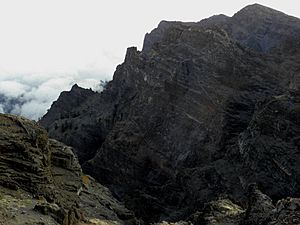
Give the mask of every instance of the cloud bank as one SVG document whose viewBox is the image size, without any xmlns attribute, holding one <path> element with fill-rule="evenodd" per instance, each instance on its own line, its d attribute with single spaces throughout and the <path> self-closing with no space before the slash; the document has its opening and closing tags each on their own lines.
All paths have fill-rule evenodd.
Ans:
<svg viewBox="0 0 300 225">
<path fill-rule="evenodd" d="M 37 120 L 43 116 L 51 106 L 52 102 L 56 100 L 61 92 L 68 90 L 76 83 L 80 86 L 86 88 L 91 88 L 96 91 L 101 91 L 101 80 L 106 80 L 105 76 L 101 75 L 95 71 L 80 71 L 80 72 L 69 74 L 38 74 L 6 75 L 0 76 L 0 113 L 7 113 L 21 115 L 30 119 Z"/>
<path fill-rule="evenodd" d="M 0 1 L 0 111 L 22 115 L 35 120 L 42 116 L 58 96 L 61 91 L 68 90 L 75 83 L 88 88 L 97 88 L 100 80 L 110 80 L 117 64 L 122 63 L 127 47 L 136 46 L 141 50 L 143 42 L 144 35 L 156 27 L 161 20 L 180 21 L 198 21 L 209 16 L 223 13 L 227 15 L 232 15 L 247 4 L 252 4 L 253 0 L 208 1 L 204 4 L 198 0 L 181 1 L 167 0 L 161 1 L 155 0 L 151 1 L 139 0 L 122 1 L 78 0 L 22 0 Z M 295 16 L 300 16 L 299 8 L 282 1 L 258 0 L 258 3 L 266 5 Z"/>
</svg>

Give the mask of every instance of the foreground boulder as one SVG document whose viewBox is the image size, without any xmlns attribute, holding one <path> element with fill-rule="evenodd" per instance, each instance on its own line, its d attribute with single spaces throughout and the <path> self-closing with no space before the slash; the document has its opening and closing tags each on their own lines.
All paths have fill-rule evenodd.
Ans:
<svg viewBox="0 0 300 225">
<path fill-rule="evenodd" d="M 36 123 L 20 117 L 0 114 L 0 224 L 54 224 L 73 225 L 85 222 L 85 224 L 96 224 L 97 221 L 107 224 L 135 224 L 136 221 L 133 213 L 125 208 L 121 203 L 114 199 L 108 189 L 99 184 L 91 177 L 82 173 L 80 165 L 71 148 L 61 143 L 51 139 L 48 139 L 46 131 Z"/>
<path fill-rule="evenodd" d="M 202 209 L 194 213 L 185 221 L 181 221 L 173 223 L 165 222 L 159 223 L 159 225 L 166 225 L 170 224 L 179 225 L 216 225 L 214 224 L 223 225 L 273 225 L 286 224 L 290 225 L 295 224 L 299 224 L 300 220 L 300 198 L 288 198 L 280 200 L 274 205 L 269 197 L 260 191 L 254 183 L 249 186 L 248 195 L 247 206 L 243 208 L 230 200 L 231 199 L 222 198 L 209 202 L 203 205 Z"/>
</svg>

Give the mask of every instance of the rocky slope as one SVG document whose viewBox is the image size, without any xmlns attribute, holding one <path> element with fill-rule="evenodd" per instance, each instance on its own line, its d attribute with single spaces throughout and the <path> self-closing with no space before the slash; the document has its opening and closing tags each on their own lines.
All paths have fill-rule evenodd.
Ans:
<svg viewBox="0 0 300 225">
<path fill-rule="evenodd" d="M 232 18 L 224 15 L 216 15 L 196 23 L 190 23 L 172 22 L 162 21 L 157 28 L 153 30 L 150 34 L 146 34 L 144 42 L 143 51 L 149 52 L 155 44 L 161 42 L 165 31 L 167 31 L 170 27 L 179 26 L 183 24 L 195 27 L 203 27 L 208 29 L 215 28 L 220 28 L 224 30 L 235 40 L 242 45 L 261 52 L 267 52 L 274 48 L 278 47 L 283 42 L 291 38 L 299 37 L 300 29 L 299 19 L 285 14 L 281 12 L 268 8 L 258 4 L 250 5 L 237 12 Z"/>
<path fill-rule="evenodd" d="M 125 208 L 121 203 L 114 199 L 108 189 L 97 183 L 92 177 L 83 174 L 77 159 L 71 149 L 63 144 L 52 139 L 48 139 L 46 131 L 35 123 L 20 117 L 0 114 L 0 224 L 6 225 L 37 224 L 46 224 L 50 225 L 57 224 L 69 225 L 82 224 L 137 224 L 133 213 Z"/>
<path fill-rule="evenodd" d="M 211 202 L 218 205 L 218 200 L 231 204 L 239 218 L 234 217 L 235 222 L 227 222 L 227 224 L 275 224 L 282 212 L 265 198 L 267 206 L 262 211 L 264 222 L 254 222 L 250 215 L 254 213 L 249 206 L 248 186 L 254 183 L 275 202 L 282 198 L 299 196 L 299 182 L 298 109 L 300 20 L 277 11 L 255 4 L 242 9 L 232 17 L 220 15 L 195 23 L 170 22 L 162 21 L 158 27 L 145 37 L 144 46 L 141 52 L 134 48 L 128 48 L 124 64 L 118 66 L 113 79 L 102 93 L 90 93 L 75 86 L 70 92 L 62 94 L 58 100 L 40 122 L 47 130 L 50 136 L 74 147 L 85 172 L 93 176 L 102 183 L 109 186 L 117 198 L 125 201 L 126 206 L 134 211 L 138 217 L 147 223 L 166 220 L 171 221 L 187 220 L 198 211 L 206 222 L 194 222 L 200 224 L 215 224 L 205 219 L 205 206 Z M 298 207 L 294 209 L 296 218 L 298 214 Z M 282 202 L 296 201 L 288 199 Z"/>
</svg>

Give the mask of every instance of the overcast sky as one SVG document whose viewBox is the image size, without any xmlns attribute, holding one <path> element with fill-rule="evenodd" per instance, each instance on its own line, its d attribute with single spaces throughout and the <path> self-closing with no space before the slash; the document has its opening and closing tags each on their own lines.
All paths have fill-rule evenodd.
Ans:
<svg viewBox="0 0 300 225">
<path fill-rule="evenodd" d="M 145 33 L 151 31 L 162 20 L 198 21 L 204 18 L 217 14 L 225 14 L 231 16 L 240 9 L 249 4 L 258 3 L 277 9 L 291 15 L 300 17 L 300 8 L 297 0 L 269 0 L 255 1 L 229 0 L 225 1 L 209 0 L 204 1 L 194 0 L 107 0 L 0 0 L 0 92 L 10 98 L 21 96 L 32 105 L 26 106 L 27 111 L 19 105 L 15 112 L 35 119 L 42 115 L 61 91 L 69 89 L 72 84 L 76 82 L 86 87 L 93 87 L 100 80 L 108 80 L 112 78 L 116 65 L 122 63 L 127 47 L 136 46 L 141 49 Z M 0 103 L 0 112 L 2 107 Z"/>
</svg>

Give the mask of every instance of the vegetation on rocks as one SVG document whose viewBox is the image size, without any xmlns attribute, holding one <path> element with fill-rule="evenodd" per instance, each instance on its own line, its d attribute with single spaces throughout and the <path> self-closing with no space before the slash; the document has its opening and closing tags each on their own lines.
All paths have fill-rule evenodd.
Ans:
<svg viewBox="0 0 300 225">
<path fill-rule="evenodd" d="M 105 223 L 110 224 L 124 224 L 124 220 L 128 224 L 136 224 L 136 220 L 133 213 L 126 209 L 121 203 L 114 199 L 108 189 L 95 182 L 90 176 L 84 175 L 76 157 L 73 152 L 72 148 L 52 139 L 48 139 L 46 131 L 35 122 L 26 119 L 21 117 L 0 114 L 0 225 L 20 225 L 26 224 L 30 225 L 39 224 L 53 225 L 57 224 L 66 225 L 76 225 L 81 223 L 92 224 L 92 220 L 105 221 L 115 221 Z"/>
</svg>

